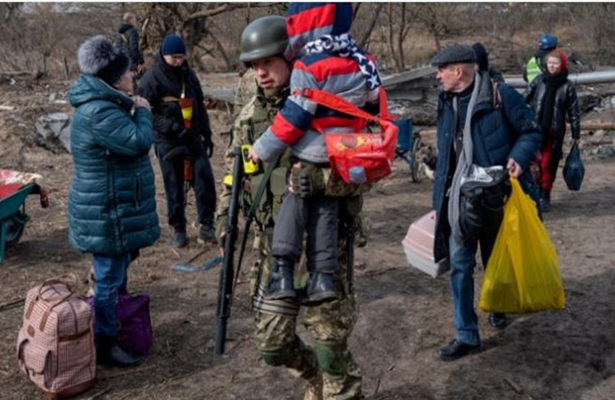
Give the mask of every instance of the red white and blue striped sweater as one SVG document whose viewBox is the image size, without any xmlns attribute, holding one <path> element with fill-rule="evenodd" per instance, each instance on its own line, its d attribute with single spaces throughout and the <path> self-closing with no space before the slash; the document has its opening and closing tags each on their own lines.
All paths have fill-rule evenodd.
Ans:
<svg viewBox="0 0 615 400">
<path fill-rule="evenodd" d="M 327 152 L 323 135 L 328 133 L 355 132 L 364 131 L 366 121 L 339 113 L 294 94 L 298 89 L 315 88 L 338 95 L 360 108 L 372 114 L 377 114 L 379 94 L 378 89 L 368 90 L 365 77 L 361 72 L 357 63 L 353 58 L 340 56 L 327 52 L 322 52 L 298 58 L 294 63 L 294 68 L 290 79 L 291 95 L 276 116 L 272 125 L 254 144 L 254 150 L 259 157 L 265 161 L 270 161 L 290 147 L 293 155 L 302 160 L 317 163 L 324 163 L 328 161 Z M 292 59 L 309 42 L 328 34 L 336 35 L 348 32 L 351 23 L 352 7 L 347 3 L 291 3 L 286 18 L 290 44 L 285 55 Z"/>
</svg>

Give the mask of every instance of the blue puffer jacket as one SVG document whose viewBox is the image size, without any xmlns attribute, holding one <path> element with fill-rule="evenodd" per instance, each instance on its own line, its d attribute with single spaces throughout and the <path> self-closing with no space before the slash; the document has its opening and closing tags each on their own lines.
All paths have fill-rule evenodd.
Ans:
<svg viewBox="0 0 615 400">
<path fill-rule="evenodd" d="M 70 90 L 70 103 L 75 108 L 71 128 L 71 149 L 74 165 L 73 180 L 70 188 L 68 205 L 69 219 L 69 238 L 72 245 L 80 251 L 108 255 L 117 255 L 131 252 L 153 244 L 161 236 L 156 210 L 154 173 L 150 162 L 149 153 L 153 138 L 151 113 L 147 109 L 140 107 L 131 115 L 133 100 L 92 75 L 81 74 Z"/>
<path fill-rule="evenodd" d="M 524 171 L 519 180 L 524 189 L 536 200 L 539 195 L 528 168 L 541 143 L 542 135 L 534 114 L 525 102 L 523 97 L 512 88 L 504 83 L 499 83 L 498 86 L 501 102 L 494 102 L 493 85 L 488 73 L 483 72 L 477 99 L 471 118 L 471 128 L 474 150 L 473 163 L 483 167 L 499 165 L 506 166 L 509 157 L 514 159 Z M 447 218 L 447 203 L 445 193 L 451 184 L 454 171 L 450 163 L 456 126 L 451 93 L 443 92 L 439 96 L 437 131 L 438 154 L 435 181 L 433 193 L 433 206 L 437 213 L 436 234 L 434 248 L 436 261 L 448 256 L 448 239 L 450 229 Z"/>
</svg>

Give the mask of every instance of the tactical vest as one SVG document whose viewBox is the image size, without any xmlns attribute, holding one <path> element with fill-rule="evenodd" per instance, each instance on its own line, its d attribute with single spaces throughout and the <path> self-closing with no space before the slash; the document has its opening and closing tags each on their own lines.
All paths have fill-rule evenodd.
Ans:
<svg viewBox="0 0 615 400">
<path fill-rule="evenodd" d="M 528 83 L 531 83 L 536 77 L 542 73 L 540 66 L 541 61 L 538 57 L 534 56 L 528 62 L 526 68 L 526 76 Z"/>
<path fill-rule="evenodd" d="M 284 195 L 287 187 L 287 175 L 290 164 L 290 150 L 287 150 L 281 157 L 276 168 L 275 168 L 267 185 L 267 189 L 262 197 L 258 208 L 255 215 L 255 220 L 262 226 L 272 226 L 277 216 L 282 204 Z M 247 142 L 254 143 L 272 124 L 276 114 L 283 105 L 285 100 L 289 93 L 289 90 L 285 90 L 280 96 L 275 99 L 265 99 L 260 89 L 254 104 L 253 116 L 245 121 L 248 134 Z M 252 203 L 251 194 L 255 194 L 264 177 L 264 171 L 268 168 L 268 163 L 263 163 L 259 173 L 248 176 L 251 188 L 251 193 L 243 192 L 243 197 L 242 201 L 244 209 L 248 208 Z"/>
</svg>

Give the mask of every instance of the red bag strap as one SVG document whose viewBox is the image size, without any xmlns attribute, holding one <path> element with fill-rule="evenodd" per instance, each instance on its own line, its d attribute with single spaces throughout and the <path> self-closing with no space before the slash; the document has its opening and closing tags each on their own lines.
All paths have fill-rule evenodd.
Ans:
<svg viewBox="0 0 615 400">
<path fill-rule="evenodd" d="M 339 96 L 328 92 L 317 89 L 306 88 L 301 90 L 297 90 L 292 93 L 296 96 L 302 96 L 318 104 L 349 115 L 386 124 L 390 124 L 386 98 L 386 93 L 382 87 L 379 88 L 380 112 L 380 118 L 364 111 L 360 109 L 346 100 Z"/>
<path fill-rule="evenodd" d="M 386 92 L 382 86 L 380 87 L 379 88 L 379 95 L 380 113 L 380 117 L 388 121 L 391 121 L 392 119 L 388 112 L 388 108 Z"/>
</svg>

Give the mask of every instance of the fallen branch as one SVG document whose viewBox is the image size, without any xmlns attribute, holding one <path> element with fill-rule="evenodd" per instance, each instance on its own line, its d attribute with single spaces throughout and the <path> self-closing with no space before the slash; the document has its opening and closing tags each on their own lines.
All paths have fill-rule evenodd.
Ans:
<svg viewBox="0 0 615 400">
<path fill-rule="evenodd" d="M 523 391 L 523 389 L 517 384 L 511 380 L 505 377 L 504 376 L 504 380 L 516 393 L 521 394 Z"/>
<path fill-rule="evenodd" d="M 21 298 L 21 299 L 14 300 L 7 303 L 3 304 L 0 305 L 0 312 L 3 311 L 22 305 L 25 301 L 25 298 Z"/>
</svg>

